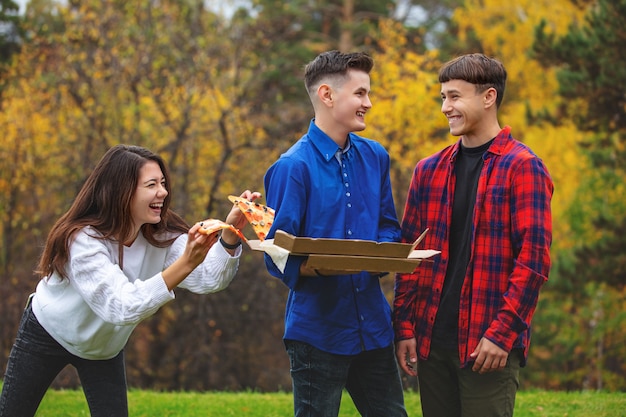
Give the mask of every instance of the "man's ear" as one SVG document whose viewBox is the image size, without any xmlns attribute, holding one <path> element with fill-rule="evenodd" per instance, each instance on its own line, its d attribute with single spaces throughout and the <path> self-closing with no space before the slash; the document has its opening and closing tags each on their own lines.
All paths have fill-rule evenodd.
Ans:
<svg viewBox="0 0 626 417">
<path fill-rule="evenodd" d="M 322 84 L 318 87 L 317 91 L 317 95 L 320 102 L 326 106 L 332 106 L 333 100 L 333 96 L 332 98 L 333 91 L 331 87 L 327 84 Z"/>
<path fill-rule="evenodd" d="M 497 96 L 497 92 L 495 88 L 492 87 L 487 89 L 484 93 L 484 104 L 485 108 L 488 108 L 496 105 Z"/>
</svg>

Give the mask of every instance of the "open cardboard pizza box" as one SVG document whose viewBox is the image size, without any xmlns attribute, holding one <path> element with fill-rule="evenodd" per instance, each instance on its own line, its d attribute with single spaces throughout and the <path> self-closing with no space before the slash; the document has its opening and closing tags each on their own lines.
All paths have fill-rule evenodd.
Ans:
<svg viewBox="0 0 626 417">
<path fill-rule="evenodd" d="M 379 242 L 364 240 L 316 238 L 298 237 L 292 235 L 281 230 L 276 231 L 274 239 L 266 240 L 262 243 L 258 241 L 248 241 L 248 245 L 253 249 L 269 252 L 267 249 L 272 245 L 281 248 L 290 254 L 308 256 L 307 266 L 316 269 L 323 269 L 341 271 L 399 272 L 411 273 L 423 261 L 427 261 L 432 257 L 441 252 L 434 250 L 416 250 L 415 248 L 425 236 L 428 230 L 427 228 L 413 244 L 388 242 Z"/>
</svg>

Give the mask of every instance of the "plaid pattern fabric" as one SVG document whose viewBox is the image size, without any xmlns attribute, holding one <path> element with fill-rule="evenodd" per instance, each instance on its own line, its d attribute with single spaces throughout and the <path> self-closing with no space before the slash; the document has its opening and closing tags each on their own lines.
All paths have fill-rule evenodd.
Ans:
<svg viewBox="0 0 626 417">
<path fill-rule="evenodd" d="M 463 367 L 470 361 L 469 357 L 483 336 L 509 352 L 514 347 L 523 347 L 526 359 L 530 338 L 530 324 L 537 302 L 540 288 L 547 279 L 550 267 L 550 248 L 552 237 L 552 229 L 550 204 L 553 191 L 553 183 L 543 163 L 527 146 L 512 138 L 509 126 L 502 129 L 486 153 L 479 181 L 473 216 L 471 250 L 471 255 L 461 294 L 459 310 L 459 356 Z M 417 338 L 419 359 L 427 359 L 430 349 L 432 330 L 440 300 L 448 263 L 448 250 L 452 207 L 455 183 L 454 165 L 459 148 L 459 142 L 419 162 L 415 169 L 409 190 L 402 223 L 403 242 L 413 242 L 425 228 L 430 228 L 422 247 L 441 250 L 441 255 L 434 259 L 434 263 L 424 262 L 412 274 L 396 274 L 393 320 L 396 340 Z"/>
</svg>

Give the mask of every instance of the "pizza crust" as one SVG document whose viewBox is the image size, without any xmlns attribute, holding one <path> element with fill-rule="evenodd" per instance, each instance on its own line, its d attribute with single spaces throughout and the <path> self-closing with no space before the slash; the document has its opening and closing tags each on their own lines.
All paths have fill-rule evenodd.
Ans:
<svg viewBox="0 0 626 417">
<path fill-rule="evenodd" d="M 198 231 L 203 234 L 209 235 L 224 229 L 228 229 L 239 236 L 244 242 L 246 239 L 242 232 L 236 228 L 232 225 L 222 221 L 218 219 L 209 219 L 202 222 L 200 227 Z"/>
</svg>

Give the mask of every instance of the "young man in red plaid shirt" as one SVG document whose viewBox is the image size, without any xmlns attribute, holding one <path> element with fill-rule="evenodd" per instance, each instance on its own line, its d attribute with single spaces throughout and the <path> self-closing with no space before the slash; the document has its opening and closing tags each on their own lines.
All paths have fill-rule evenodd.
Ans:
<svg viewBox="0 0 626 417">
<path fill-rule="evenodd" d="M 552 232 L 550 204 L 554 185 L 544 164 L 529 148 L 512 137 L 510 126 L 500 127 L 496 113 L 502 101 L 506 80 L 506 70 L 499 61 L 480 54 L 468 54 L 450 61 L 440 69 L 442 112 L 447 117 L 451 134 L 461 138 L 456 143 L 419 162 L 414 170 L 402 222 L 403 242 L 413 242 L 425 228 L 430 228 L 423 246 L 441 250 L 441 256 L 434 258 L 434 263 L 424 262 L 412 274 L 397 274 L 393 317 L 396 340 L 396 353 L 400 367 L 409 375 L 418 376 L 423 415 L 427 417 L 509 416 L 513 414 L 520 365 L 525 366 L 530 339 L 530 326 L 541 287 L 548 278 Z"/>
</svg>

